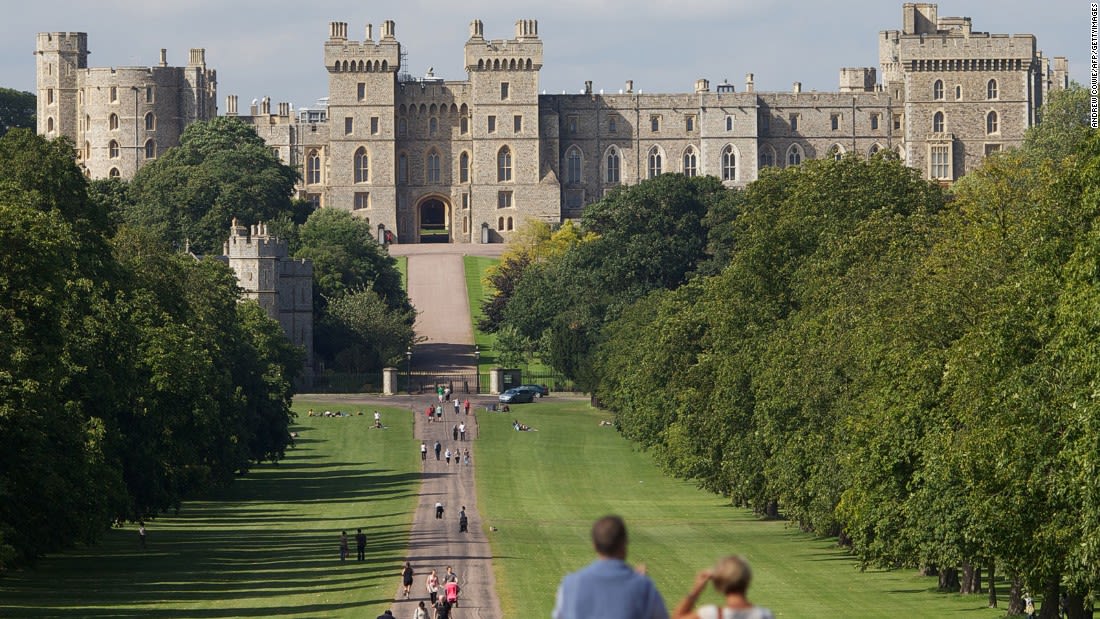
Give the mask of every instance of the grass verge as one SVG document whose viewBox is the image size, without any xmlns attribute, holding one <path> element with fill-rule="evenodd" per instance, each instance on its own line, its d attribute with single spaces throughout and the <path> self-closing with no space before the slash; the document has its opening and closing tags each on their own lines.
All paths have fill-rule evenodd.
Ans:
<svg viewBox="0 0 1100 619">
<path fill-rule="evenodd" d="M 845 617 L 850 619 L 893 617 L 1002 617 L 1005 611 L 985 608 L 985 595 L 965 596 L 935 592 L 936 580 L 910 571 L 860 571 L 857 562 L 836 547 L 835 540 L 816 538 L 788 528 L 785 523 L 759 521 L 750 512 L 732 507 L 720 497 L 696 489 L 692 484 L 663 477 L 648 455 L 638 452 L 611 428 L 597 425 L 610 416 L 576 401 L 550 400 L 514 406 L 508 415 L 483 414 L 479 420 L 480 439 L 476 443 L 479 507 L 485 525 L 499 528 L 489 534 L 494 556 L 494 570 L 504 616 L 549 616 L 560 576 L 584 566 L 594 558 L 588 535 L 593 520 L 613 512 L 626 518 L 630 537 L 629 562 L 644 562 L 671 608 L 688 591 L 695 573 L 724 554 L 744 554 L 753 565 L 754 579 L 749 599 L 773 609 L 778 617 Z M 539 430 L 535 432 L 514 432 L 511 425 L 514 418 Z M 717 603 L 720 599 L 709 589 L 699 603 Z"/>
</svg>

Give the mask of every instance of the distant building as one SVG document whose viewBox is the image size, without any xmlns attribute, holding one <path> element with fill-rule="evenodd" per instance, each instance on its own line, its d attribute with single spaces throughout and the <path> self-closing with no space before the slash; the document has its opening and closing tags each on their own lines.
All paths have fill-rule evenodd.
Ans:
<svg viewBox="0 0 1100 619">
<path fill-rule="evenodd" d="M 742 186 L 757 178 L 761 167 L 797 165 L 807 159 L 889 151 L 930 179 L 950 183 L 978 166 L 986 155 L 1021 144 L 1048 92 L 1068 86 L 1068 64 L 1065 58 L 1048 59 L 1038 50 L 1034 35 L 1001 35 L 973 31 L 969 17 L 939 17 L 937 4 L 905 3 L 902 10 L 902 28 L 879 33 L 880 72 L 872 67 L 842 68 L 836 92 L 804 92 L 798 82 L 787 92 L 756 92 L 751 73 L 740 91 L 732 84 L 696 80 L 692 93 L 642 94 L 629 79 L 618 93 L 593 92 L 590 81 L 582 94 L 539 94 L 543 47 L 535 20 L 519 20 L 512 39 L 485 39 L 481 20 L 472 21 L 464 52 L 467 80 L 447 81 L 434 76 L 410 77 L 392 20 L 383 22 L 376 41 L 373 27 L 367 24 L 362 42 L 348 39 L 348 23 L 332 22 L 323 49 L 330 90 L 317 108 L 295 111 L 281 102 L 273 112 L 269 98 L 253 102 L 246 115 L 239 113 L 237 96 L 227 98 L 226 114 L 250 123 L 278 156 L 302 172 L 299 194 L 320 206 L 346 209 L 376 224 L 379 238 L 395 233 L 397 242 L 502 242 L 527 218 L 554 222 L 578 217 L 584 207 L 617 187 L 669 172 L 715 176 L 728 186 Z M 99 95 L 90 123 L 98 131 L 78 133 L 73 119 L 53 127 L 54 134 L 77 135 L 90 154 L 83 158 L 93 176 L 107 176 L 100 154 L 113 152 L 109 146 L 111 103 Z M 43 90 L 58 79 L 42 76 L 49 59 L 57 60 L 61 35 L 39 35 L 39 131 L 55 109 L 43 103 Z M 54 117 L 76 118 L 66 102 Z"/>
<path fill-rule="evenodd" d="M 37 68 L 37 114 L 38 132 L 47 137 L 68 136 L 76 147 L 78 161 L 91 178 L 131 178 L 144 163 L 155 158 L 166 149 L 178 144 L 181 133 L 189 123 L 216 117 L 216 73 L 205 66 L 205 49 L 192 49 L 187 67 L 167 67 L 166 51 L 161 49 L 160 65 L 147 67 L 88 68 L 87 33 L 38 33 L 35 53 Z"/>
<path fill-rule="evenodd" d="M 246 298 L 256 300 L 271 318 L 278 321 L 287 337 L 293 344 L 304 349 L 306 356 L 304 366 L 303 383 L 312 384 L 313 353 L 312 266 L 311 261 L 288 258 L 287 243 L 269 234 L 264 222 L 248 227 L 241 225 L 234 219 L 231 226 L 230 235 L 223 247 L 223 256 L 235 273 Z"/>
</svg>

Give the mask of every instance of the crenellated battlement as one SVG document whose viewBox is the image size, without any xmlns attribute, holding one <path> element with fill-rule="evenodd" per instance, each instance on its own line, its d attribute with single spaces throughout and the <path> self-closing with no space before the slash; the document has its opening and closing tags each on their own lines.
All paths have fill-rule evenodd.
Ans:
<svg viewBox="0 0 1100 619">
<path fill-rule="evenodd" d="M 262 222 L 251 226 L 241 225 L 235 217 L 232 222 L 229 239 L 223 244 L 223 254 L 231 259 L 259 259 L 263 258 L 274 259 L 286 258 L 288 254 L 286 242 L 273 235 L 269 234 L 266 224 Z"/>
<path fill-rule="evenodd" d="M 365 39 L 361 41 L 349 40 L 347 36 L 347 22 L 330 22 L 330 35 L 324 46 L 325 65 L 330 73 L 354 72 L 379 73 L 395 73 L 399 71 L 401 62 L 401 52 L 400 45 L 395 36 L 395 22 L 391 20 L 383 22 L 378 42 L 373 40 L 373 25 L 367 24 L 365 30 Z"/>
<path fill-rule="evenodd" d="M 478 20 L 471 22 L 471 36 L 465 46 L 466 71 L 494 71 L 509 70 L 539 71 L 542 66 L 543 45 L 538 36 L 538 25 L 536 19 L 517 20 L 514 39 L 500 39 L 488 40 L 484 38 L 482 21 Z"/>
</svg>

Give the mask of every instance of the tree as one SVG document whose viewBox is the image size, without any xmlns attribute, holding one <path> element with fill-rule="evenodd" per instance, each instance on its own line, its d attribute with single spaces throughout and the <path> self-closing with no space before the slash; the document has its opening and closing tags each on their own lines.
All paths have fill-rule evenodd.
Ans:
<svg viewBox="0 0 1100 619">
<path fill-rule="evenodd" d="M 404 312 L 391 309 L 380 295 L 371 289 L 341 294 L 329 301 L 321 328 L 325 333 L 325 338 L 334 342 L 340 342 L 333 357 L 336 367 L 353 373 L 366 373 L 397 363 L 414 341 L 415 334 L 412 326 L 415 320 L 415 312 L 411 309 Z"/>
<path fill-rule="evenodd" d="M 189 125 L 180 137 L 180 145 L 165 152 L 162 156 L 142 167 L 135 176 L 131 185 L 133 203 L 122 214 L 123 222 L 152 229 L 173 246 L 181 248 L 188 242 L 194 252 L 201 254 L 219 253 L 233 217 L 246 224 L 274 220 L 282 214 L 295 215 L 290 198 L 298 173 L 277 159 L 252 128 L 231 117 L 220 117 Z"/>
<path fill-rule="evenodd" d="M 12 128 L 23 128 L 33 131 L 36 127 L 36 96 L 32 93 L 18 91 L 6 88 L 0 88 L 0 138 Z"/>
</svg>

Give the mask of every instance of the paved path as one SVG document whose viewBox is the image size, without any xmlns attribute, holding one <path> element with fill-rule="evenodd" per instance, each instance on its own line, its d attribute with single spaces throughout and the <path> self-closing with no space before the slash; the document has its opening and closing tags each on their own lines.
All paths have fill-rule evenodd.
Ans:
<svg viewBox="0 0 1100 619">
<path fill-rule="evenodd" d="M 418 601 L 427 601 L 425 580 L 432 569 L 436 569 L 441 581 L 448 564 L 457 573 L 461 590 L 459 607 L 451 614 L 457 619 L 500 619 L 502 615 L 496 594 L 491 562 L 492 555 L 478 509 L 474 476 L 476 465 L 473 443 L 477 436 L 477 403 L 472 406 L 470 416 L 455 416 L 452 405 L 444 406 L 444 422 L 428 423 L 424 412 L 431 396 L 411 399 L 411 407 L 416 409 L 415 436 L 428 445 L 429 455 L 424 464 L 419 503 L 414 517 L 406 560 L 411 561 L 415 574 L 411 599 L 403 599 L 399 573 L 395 572 L 395 601 L 392 609 L 396 617 L 412 617 Z M 418 311 L 416 334 L 424 339 L 413 348 L 413 368 L 433 370 L 440 373 L 471 372 L 473 368 L 473 333 L 465 284 L 462 254 L 499 255 L 502 245 L 393 245 L 391 254 L 408 256 L 408 291 L 411 302 Z M 449 447 L 454 451 L 471 450 L 471 463 L 437 461 L 432 448 L 438 439 L 444 451 Z M 467 425 L 465 442 L 453 440 L 453 429 L 460 421 Z M 469 532 L 459 533 L 459 512 L 464 505 L 469 522 Z M 435 518 L 436 502 L 444 504 L 444 519 Z"/>
</svg>

